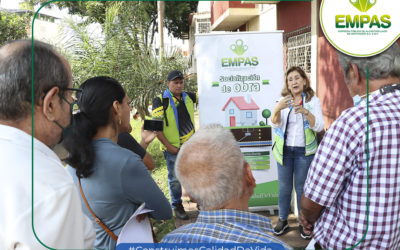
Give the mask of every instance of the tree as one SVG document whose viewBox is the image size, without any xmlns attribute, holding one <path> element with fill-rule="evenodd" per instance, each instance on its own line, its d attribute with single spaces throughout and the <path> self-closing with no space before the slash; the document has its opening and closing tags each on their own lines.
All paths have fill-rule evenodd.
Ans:
<svg viewBox="0 0 400 250">
<path fill-rule="evenodd" d="M 91 23 L 83 22 L 79 23 L 72 20 L 67 22 L 72 31 L 72 35 L 66 40 L 65 44 L 59 47 L 65 48 L 64 53 L 71 65 L 74 76 L 74 82 L 77 86 L 90 77 L 102 75 L 113 77 L 122 83 L 128 94 L 132 98 L 134 106 L 137 108 L 141 116 L 149 115 L 148 106 L 156 95 L 162 92 L 165 87 L 165 81 L 167 73 L 173 69 L 178 69 L 185 73 L 187 66 L 187 61 L 178 50 L 167 53 L 165 57 L 159 60 L 146 40 L 147 34 L 145 29 L 149 29 L 149 21 L 151 19 L 141 5 L 141 2 L 114 2 L 107 6 L 104 22 L 96 25 L 100 26 L 101 34 L 94 35 L 89 32 Z M 186 86 L 190 89 L 195 85 L 188 81 Z"/>
<path fill-rule="evenodd" d="M 265 109 L 262 111 L 262 115 L 266 120 L 265 125 L 268 125 L 268 119 L 271 115 L 271 111 L 269 109 Z"/>
<path fill-rule="evenodd" d="M 165 15 L 166 19 L 165 22 L 165 26 L 171 35 L 177 38 L 182 38 L 189 33 L 189 14 L 196 11 L 198 5 L 198 1 L 179 2 L 173 1 L 166 1 L 165 4 Z"/>
<path fill-rule="evenodd" d="M 20 16 L 16 14 L 12 13 L 9 13 L 1 10 L 0 13 L 0 46 L 4 44 L 6 41 L 24 38 L 28 37 L 27 36 L 27 30 L 29 26 L 30 16 L 27 14 Z"/>
<path fill-rule="evenodd" d="M 195 12 L 198 5 L 198 1 L 165 1 L 165 26 L 170 34 L 177 38 L 183 38 L 189 31 L 189 17 L 190 13 Z M 107 9 L 117 1 L 59 1 L 50 3 L 50 6 L 57 6 L 61 8 L 67 8 L 71 14 L 76 14 L 84 17 L 88 17 L 87 22 L 96 22 L 102 24 L 105 22 Z M 131 1 L 136 3 L 147 15 L 152 28 L 148 30 L 153 33 L 149 36 L 154 36 L 154 34 L 157 30 L 157 1 Z M 47 0 L 24 0 L 36 4 L 43 4 L 49 1 Z"/>
</svg>

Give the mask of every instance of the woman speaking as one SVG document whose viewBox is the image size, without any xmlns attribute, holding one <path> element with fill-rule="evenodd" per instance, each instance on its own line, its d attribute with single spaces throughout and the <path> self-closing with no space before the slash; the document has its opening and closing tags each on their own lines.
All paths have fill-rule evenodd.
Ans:
<svg viewBox="0 0 400 250">
<path fill-rule="evenodd" d="M 315 95 L 308 78 L 304 71 L 299 67 L 292 67 L 287 71 L 284 88 L 281 93 L 282 97 L 276 105 L 273 111 L 271 118 L 272 126 L 274 130 L 274 140 L 273 153 L 278 165 L 279 197 L 279 220 L 274 230 L 274 235 L 282 235 L 288 228 L 288 224 L 287 220 L 289 212 L 290 205 L 293 186 L 293 175 L 296 190 L 298 211 L 300 211 L 300 199 L 303 193 L 303 188 L 309 167 L 318 146 L 317 141 L 316 132 L 323 131 L 324 123 L 321 110 L 320 100 Z M 310 235 L 305 234 L 301 225 L 299 227 L 302 238 L 309 239 Z"/>
</svg>

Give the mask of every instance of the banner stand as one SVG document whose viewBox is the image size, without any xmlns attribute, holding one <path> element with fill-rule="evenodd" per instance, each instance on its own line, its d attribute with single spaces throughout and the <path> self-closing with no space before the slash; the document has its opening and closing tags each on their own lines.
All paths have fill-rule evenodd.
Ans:
<svg viewBox="0 0 400 250">
<path fill-rule="evenodd" d="M 273 144 L 271 123 L 269 119 L 283 88 L 283 31 L 272 31 L 270 32 L 236 32 L 199 34 L 195 36 L 195 53 L 196 57 L 199 101 L 199 113 L 200 127 L 212 123 L 217 123 L 230 130 L 237 140 L 245 159 L 249 164 L 256 182 L 256 187 L 252 196 L 249 201 L 250 211 L 269 211 L 272 215 L 278 204 L 279 190 L 277 175 L 277 165 L 272 153 Z"/>
</svg>

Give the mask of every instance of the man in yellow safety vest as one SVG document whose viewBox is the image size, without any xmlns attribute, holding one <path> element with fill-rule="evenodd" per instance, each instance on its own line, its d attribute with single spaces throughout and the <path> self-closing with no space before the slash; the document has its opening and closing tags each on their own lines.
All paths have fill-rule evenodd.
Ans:
<svg viewBox="0 0 400 250">
<path fill-rule="evenodd" d="M 152 119 L 158 119 L 164 121 L 163 131 L 158 133 L 157 137 L 162 144 L 161 148 L 163 152 L 167 164 L 169 189 L 171 198 L 171 205 L 177 218 L 185 220 L 189 218 L 184 209 L 182 203 L 181 194 L 182 196 L 181 185 L 175 175 L 174 167 L 177 155 L 182 144 L 192 136 L 195 130 L 194 125 L 194 103 L 197 103 L 197 97 L 195 93 L 188 92 L 184 92 L 184 76 L 179 70 L 172 70 L 167 77 L 167 88 L 164 93 L 158 96 L 153 101 Z"/>
</svg>

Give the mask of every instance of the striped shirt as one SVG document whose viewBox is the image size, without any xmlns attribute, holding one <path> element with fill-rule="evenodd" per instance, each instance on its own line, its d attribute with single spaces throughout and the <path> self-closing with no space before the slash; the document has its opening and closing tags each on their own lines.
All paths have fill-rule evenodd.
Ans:
<svg viewBox="0 0 400 250">
<path fill-rule="evenodd" d="M 277 243 L 281 244 L 287 249 L 292 249 L 290 246 L 271 235 L 266 232 L 273 232 L 271 223 L 269 219 L 263 216 L 244 211 L 227 209 L 222 209 L 220 210 L 213 210 L 209 211 L 201 210 L 199 215 L 195 223 L 185 225 L 175 230 L 164 237 L 161 242 L 164 243 Z"/>
<path fill-rule="evenodd" d="M 310 167 L 304 189 L 304 196 L 326 208 L 314 225 L 314 239 L 325 249 L 343 249 L 351 247 L 361 241 L 356 249 L 400 249 L 400 135 L 400 91 L 384 94 L 377 91 L 371 94 L 369 102 L 369 139 L 367 145 L 367 104 L 365 100 L 358 106 L 345 110 L 326 133 Z M 369 150 L 369 175 L 367 175 L 367 146 Z M 367 219 L 367 194 L 369 198 L 369 216 Z M 364 237 L 368 224 L 368 231 Z"/>
</svg>

